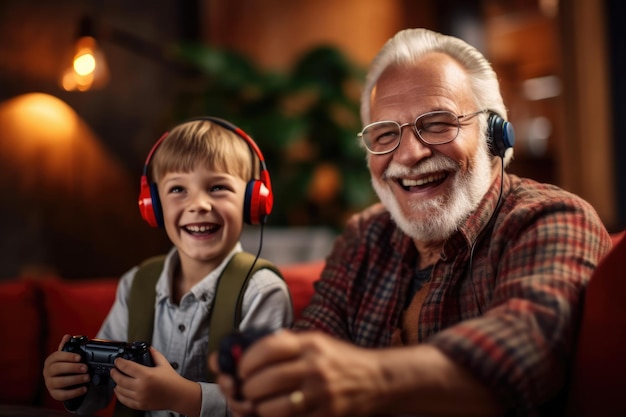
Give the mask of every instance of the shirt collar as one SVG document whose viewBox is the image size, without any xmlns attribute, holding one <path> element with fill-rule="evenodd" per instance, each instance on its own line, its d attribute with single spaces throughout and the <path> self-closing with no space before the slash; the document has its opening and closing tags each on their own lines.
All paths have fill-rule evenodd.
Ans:
<svg viewBox="0 0 626 417">
<path fill-rule="evenodd" d="M 499 172 L 477 207 L 459 227 L 457 233 L 455 233 L 449 238 L 444 247 L 444 253 L 446 249 L 455 250 L 470 246 L 479 236 L 487 226 L 492 217 L 496 215 L 495 211 L 498 210 L 497 204 L 502 204 L 510 187 L 510 177 L 506 174 L 501 171 Z M 501 187 L 501 181 L 503 173 L 504 174 L 503 183 Z"/>
<path fill-rule="evenodd" d="M 190 293 L 200 300 L 212 300 L 216 287 L 217 280 L 225 268 L 228 263 L 235 254 L 243 251 L 240 241 L 238 242 L 217 268 L 212 271 L 190 289 Z M 174 274 L 174 272 L 180 263 L 180 258 L 177 250 L 175 247 L 170 250 L 165 259 L 164 266 L 156 286 L 156 293 L 157 291 L 156 302 L 158 303 L 170 297 Z M 183 298 L 188 295 L 186 293 Z"/>
</svg>

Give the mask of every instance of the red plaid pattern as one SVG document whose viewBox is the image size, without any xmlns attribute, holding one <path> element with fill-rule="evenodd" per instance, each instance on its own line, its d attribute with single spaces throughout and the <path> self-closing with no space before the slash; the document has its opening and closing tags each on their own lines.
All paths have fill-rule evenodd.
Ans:
<svg viewBox="0 0 626 417">
<path fill-rule="evenodd" d="M 556 187 L 505 174 L 501 206 L 492 223 L 487 226 L 500 194 L 500 178 L 496 180 L 476 211 L 445 244 L 440 259 L 433 267 L 430 289 L 420 312 L 418 330 L 420 343 L 433 344 L 493 389 L 511 409 L 524 415 L 540 415 L 544 404 L 563 389 L 572 355 L 580 316 L 583 291 L 598 261 L 611 247 L 610 237 L 594 209 L 582 199 Z M 377 204 L 352 218 L 336 241 L 321 278 L 315 285 L 316 293 L 295 327 L 303 329 L 315 328 L 365 347 L 389 347 L 393 330 L 398 326 L 410 283 L 417 266 L 417 252 L 410 238 L 398 229 L 382 205 Z M 472 272 L 468 271 L 471 245 L 485 227 L 475 247 Z"/>
</svg>

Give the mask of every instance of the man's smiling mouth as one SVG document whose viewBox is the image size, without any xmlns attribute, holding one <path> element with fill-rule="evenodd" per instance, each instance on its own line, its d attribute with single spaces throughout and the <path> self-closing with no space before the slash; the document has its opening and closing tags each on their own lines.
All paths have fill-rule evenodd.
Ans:
<svg viewBox="0 0 626 417">
<path fill-rule="evenodd" d="M 409 191 L 413 187 L 424 187 L 436 185 L 440 184 L 448 177 L 448 173 L 444 172 L 437 173 L 431 174 L 418 179 L 397 179 L 398 183 L 404 190 Z"/>
</svg>

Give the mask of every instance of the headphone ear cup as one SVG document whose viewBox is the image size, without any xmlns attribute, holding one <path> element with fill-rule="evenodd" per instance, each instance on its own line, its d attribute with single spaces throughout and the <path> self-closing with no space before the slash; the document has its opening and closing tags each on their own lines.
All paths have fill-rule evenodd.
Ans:
<svg viewBox="0 0 626 417">
<path fill-rule="evenodd" d="M 158 187 L 156 183 L 151 183 L 150 185 L 152 204 L 152 209 L 155 221 L 155 225 L 152 227 L 164 227 L 164 222 L 162 208 L 158 191 Z"/>
<path fill-rule="evenodd" d="M 488 118 L 487 139 L 488 145 L 492 155 L 504 158 L 506 152 L 508 148 L 513 148 L 515 140 L 515 135 L 513 127 L 511 123 L 505 120 L 495 113 L 491 112 Z"/>
<path fill-rule="evenodd" d="M 163 227 L 163 220 L 161 206 L 158 194 L 158 190 L 155 183 L 149 184 L 146 176 L 142 176 L 141 181 L 139 200 L 138 203 L 141 216 L 151 227 Z"/>
<path fill-rule="evenodd" d="M 139 210 L 142 218 L 152 227 L 156 227 L 156 220 L 154 216 L 153 205 L 152 201 L 151 190 L 146 176 L 142 175 L 140 183 L 140 191 L 138 201 Z"/>
<path fill-rule="evenodd" d="M 140 190 L 138 202 L 141 217 L 152 227 L 163 227 L 164 223 L 157 185 L 154 183 L 150 183 L 148 179 L 149 165 L 152 156 L 163 140 L 168 136 L 168 131 L 159 138 L 148 154 L 140 181 Z"/>
<path fill-rule="evenodd" d="M 244 200 L 244 221 L 248 224 L 254 225 L 261 224 L 265 224 L 268 215 L 271 209 L 270 192 L 263 182 L 258 180 L 252 180 L 247 183 Z"/>
</svg>

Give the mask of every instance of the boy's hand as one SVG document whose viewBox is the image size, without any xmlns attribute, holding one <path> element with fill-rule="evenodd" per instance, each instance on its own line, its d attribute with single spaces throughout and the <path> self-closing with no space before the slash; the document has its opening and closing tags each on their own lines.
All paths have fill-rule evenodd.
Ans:
<svg viewBox="0 0 626 417">
<path fill-rule="evenodd" d="M 88 369 L 86 364 L 80 362 L 81 358 L 79 354 L 62 351 L 63 346 L 70 339 L 70 335 L 66 334 L 62 338 L 57 351 L 54 352 L 47 357 L 44 363 L 43 373 L 45 384 L 52 398 L 59 401 L 63 401 L 78 397 L 86 393 L 88 388 L 84 385 L 89 381 Z"/>
<path fill-rule="evenodd" d="M 110 375 L 117 385 L 114 389 L 115 394 L 120 402 L 130 408 L 141 410 L 160 410 L 165 409 L 175 411 L 188 416 L 198 416 L 201 408 L 201 389 L 198 383 L 188 380 L 178 374 L 163 355 L 153 347 L 149 348 L 154 363 L 154 367 L 145 366 L 132 361 L 121 358 L 115 359 L 115 368 L 111 370 Z"/>
</svg>

